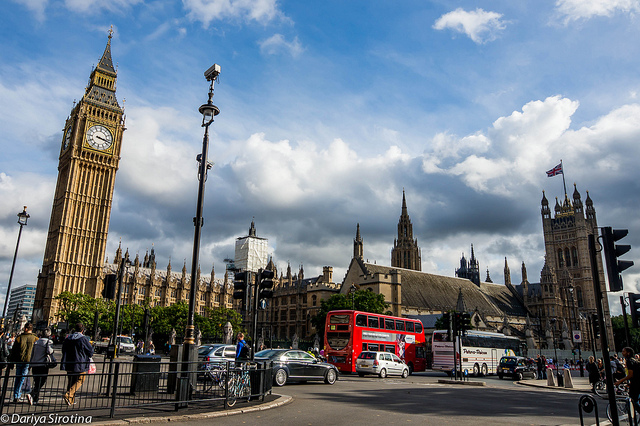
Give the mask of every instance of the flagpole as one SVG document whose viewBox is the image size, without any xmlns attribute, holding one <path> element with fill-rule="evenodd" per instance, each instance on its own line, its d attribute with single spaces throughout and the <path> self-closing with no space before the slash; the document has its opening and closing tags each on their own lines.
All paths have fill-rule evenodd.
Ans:
<svg viewBox="0 0 640 426">
<path fill-rule="evenodd" d="M 567 198 L 567 192 L 566 187 L 565 176 L 563 164 L 562 160 L 561 158 L 561 163 L 560 161 L 562 173 L 563 179 L 563 185 L 564 189 L 565 199 Z"/>
</svg>

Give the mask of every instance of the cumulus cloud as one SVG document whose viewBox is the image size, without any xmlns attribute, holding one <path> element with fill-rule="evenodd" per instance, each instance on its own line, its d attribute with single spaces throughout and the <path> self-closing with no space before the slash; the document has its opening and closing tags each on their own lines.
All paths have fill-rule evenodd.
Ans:
<svg viewBox="0 0 640 426">
<path fill-rule="evenodd" d="M 260 49 L 263 54 L 275 55 L 284 52 L 289 54 L 294 57 L 299 56 L 304 50 L 304 49 L 296 36 L 292 41 L 286 41 L 282 34 L 274 34 L 274 35 L 265 40 L 259 42 Z"/>
<path fill-rule="evenodd" d="M 280 16 L 283 16 L 278 7 L 277 0 L 183 0 L 183 4 L 188 13 L 188 17 L 192 20 L 202 22 L 205 27 L 208 27 L 212 21 L 228 18 L 237 19 L 242 19 L 248 21 L 255 21 L 263 23 L 268 22 Z"/>
<path fill-rule="evenodd" d="M 465 34 L 476 43 L 480 44 L 495 40 L 499 32 L 506 28 L 506 22 L 501 19 L 503 15 L 495 12 L 487 11 L 479 8 L 474 11 L 465 11 L 461 7 L 438 18 L 433 26 L 434 29 L 439 30 L 450 29 L 457 32 Z"/>
<path fill-rule="evenodd" d="M 557 13 L 564 18 L 565 24 L 572 21 L 585 20 L 598 16 L 610 17 L 617 12 L 632 14 L 640 11 L 640 0 L 556 0 L 556 7 Z"/>
</svg>

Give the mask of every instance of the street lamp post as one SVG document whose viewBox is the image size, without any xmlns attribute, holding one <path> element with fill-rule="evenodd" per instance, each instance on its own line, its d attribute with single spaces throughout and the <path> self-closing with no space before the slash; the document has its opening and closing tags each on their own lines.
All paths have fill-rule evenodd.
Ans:
<svg viewBox="0 0 640 426">
<path fill-rule="evenodd" d="M 11 287 L 14 270 L 22 231 L 23 226 L 27 226 L 27 221 L 30 216 L 26 211 L 27 206 L 24 206 L 23 211 L 17 214 L 18 218 L 18 223 L 20 226 L 14 255 L 6 294 L 4 304 L 3 314 L 2 321 L 2 326 L 4 326 L 7 308 Z"/>
<path fill-rule="evenodd" d="M 214 84 L 217 80 L 221 70 L 219 65 L 215 64 L 204 73 L 205 77 L 210 83 L 207 103 L 200 106 L 199 111 L 203 115 L 202 125 L 205 129 L 201 154 L 196 157 L 199 167 L 198 177 L 199 181 L 196 214 L 194 221 L 195 228 L 191 272 L 191 278 L 189 304 L 187 323 L 183 345 L 183 374 L 182 378 L 186 378 L 186 383 L 181 383 L 180 392 L 184 395 L 188 391 L 191 378 L 190 372 L 195 366 L 190 363 L 196 360 L 195 329 L 195 311 L 197 280 L 197 271 L 199 256 L 201 229 L 203 225 L 203 209 L 205 184 L 207 177 L 207 171 L 213 166 L 208 160 L 209 128 L 220 111 L 212 102 L 214 91 Z"/>
</svg>

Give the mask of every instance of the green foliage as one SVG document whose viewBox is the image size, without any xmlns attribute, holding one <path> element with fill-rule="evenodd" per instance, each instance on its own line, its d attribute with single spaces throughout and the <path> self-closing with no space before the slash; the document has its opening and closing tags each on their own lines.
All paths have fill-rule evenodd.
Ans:
<svg viewBox="0 0 640 426">
<path fill-rule="evenodd" d="M 348 309 L 354 309 L 360 311 L 383 314 L 388 306 L 384 299 L 384 295 L 375 293 L 368 290 L 358 290 L 351 294 L 334 294 L 329 299 L 321 301 L 321 307 L 317 315 L 310 320 L 322 338 L 324 334 L 324 326 L 328 312 L 335 310 Z"/>
<path fill-rule="evenodd" d="M 611 317 L 612 328 L 614 337 L 616 351 L 620 352 L 626 345 L 626 341 L 624 325 L 624 319 L 622 315 Z M 630 339 L 629 346 L 637 353 L 640 348 L 640 329 L 633 328 L 631 324 L 631 319 L 629 315 L 627 318 L 629 326 Z"/>
</svg>

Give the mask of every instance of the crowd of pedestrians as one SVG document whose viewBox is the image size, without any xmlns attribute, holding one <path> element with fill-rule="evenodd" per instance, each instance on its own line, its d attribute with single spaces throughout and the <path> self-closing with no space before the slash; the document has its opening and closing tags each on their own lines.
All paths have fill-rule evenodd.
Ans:
<svg viewBox="0 0 640 426">
<path fill-rule="evenodd" d="M 56 367 L 58 363 L 54 354 L 52 335 L 50 328 L 43 329 L 36 335 L 33 331 L 32 323 L 26 323 L 22 333 L 17 336 L 13 342 L 4 330 L 0 330 L 0 372 L 6 368 L 15 369 L 15 377 L 12 398 L 12 402 L 17 403 L 25 399 L 31 405 L 38 404 L 41 396 L 41 391 L 46 385 L 50 369 Z M 88 337 L 84 335 L 84 325 L 80 323 L 75 326 L 74 332 L 68 335 L 62 345 L 60 369 L 67 372 L 67 383 L 66 392 L 62 397 L 65 403 L 72 406 L 75 402 L 75 394 L 81 387 L 92 364 L 93 348 Z"/>
</svg>

